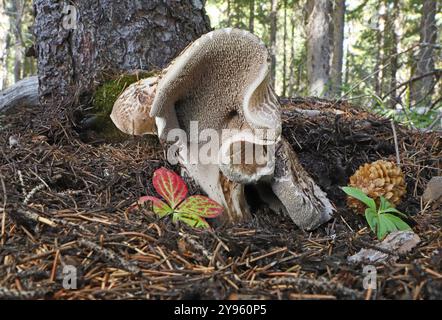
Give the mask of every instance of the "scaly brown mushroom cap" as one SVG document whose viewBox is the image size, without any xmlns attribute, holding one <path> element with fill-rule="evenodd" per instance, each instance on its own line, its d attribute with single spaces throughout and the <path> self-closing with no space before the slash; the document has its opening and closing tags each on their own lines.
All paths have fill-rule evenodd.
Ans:
<svg viewBox="0 0 442 320">
<path fill-rule="evenodd" d="M 127 134 L 133 135 L 156 134 L 155 119 L 149 116 L 150 109 L 153 102 L 158 81 L 158 77 L 152 77 L 143 79 L 131 85 L 119 96 L 114 105 L 110 117 L 118 129 Z"/>
</svg>

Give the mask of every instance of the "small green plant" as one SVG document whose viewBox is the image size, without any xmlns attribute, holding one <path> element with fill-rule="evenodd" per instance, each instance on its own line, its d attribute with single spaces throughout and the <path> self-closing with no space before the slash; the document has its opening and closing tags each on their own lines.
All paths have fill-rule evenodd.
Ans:
<svg viewBox="0 0 442 320">
<path fill-rule="evenodd" d="M 342 187 L 343 191 L 348 195 L 360 201 L 366 205 L 365 216 L 368 223 L 371 229 L 377 236 L 379 240 L 383 239 L 387 234 L 394 231 L 411 230 L 410 226 L 397 216 L 392 213 L 405 217 L 407 216 L 405 215 L 393 207 L 384 197 L 380 196 L 380 205 L 378 209 L 375 200 L 369 197 L 360 189 L 351 187 Z"/>
<path fill-rule="evenodd" d="M 221 214 L 224 208 L 221 205 L 209 198 L 201 195 L 194 195 L 187 198 L 188 189 L 182 178 L 174 172 L 163 167 L 155 171 L 152 182 L 156 191 L 166 202 L 154 196 L 142 196 L 135 205 L 130 208 L 142 205 L 148 202 L 152 203 L 153 212 L 162 217 L 172 215 L 174 221 L 179 220 L 195 228 L 211 228 L 204 218 L 213 218 Z"/>
</svg>

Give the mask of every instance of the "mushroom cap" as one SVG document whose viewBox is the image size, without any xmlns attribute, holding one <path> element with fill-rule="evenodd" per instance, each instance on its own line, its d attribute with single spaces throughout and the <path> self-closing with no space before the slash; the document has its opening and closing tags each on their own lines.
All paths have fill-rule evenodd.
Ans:
<svg viewBox="0 0 442 320">
<path fill-rule="evenodd" d="M 273 130 L 273 140 L 261 141 L 264 146 L 276 143 L 281 134 L 281 125 L 280 106 L 277 98 L 270 84 L 269 62 L 270 58 L 268 51 L 264 44 L 259 38 L 245 30 L 228 28 L 214 31 L 204 35 L 189 46 L 171 64 L 163 73 L 159 82 L 150 113 L 150 117 L 157 117 L 158 133 L 161 140 L 165 141 L 169 131 L 178 127 L 182 129 L 190 136 L 190 121 L 197 121 L 199 133 L 206 129 L 213 129 L 219 131 L 220 137 L 223 129 L 251 129 L 253 133 L 256 129 Z M 261 173 L 270 171 L 253 165 L 220 166 L 220 170 L 232 181 L 242 182 L 246 181 L 251 182 L 260 179 Z M 223 135 L 222 150 L 230 150 L 228 144 L 243 143 L 250 140 L 241 135 L 237 136 L 239 140 L 235 139 L 236 132 L 229 136 Z"/>
<path fill-rule="evenodd" d="M 158 81 L 158 77 L 152 77 L 143 79 L 129 86 L 118 98 L 114 104 L 110 117 L 117 128 L 123 132 L 132 135 L 156 134 L 155 119 L 149 116 L 151 106 L 153 102 Z"/>
<path fill-rule="evenodd" d="M 199 121 L 200 130 L 207 128 L 214 129 L 227 128 L 230 121 L 246 122 L 253 128 L 268 128 L 281 132 L 280 106 L 269 81 L 269 53 L 263 42 L 256 36 L 244 30 L 227 28 L 214 31 L 204 35 L 193 43 L 178 56 L 164 72 L 158 84 L 157 91 L 150 113 L 151 117 L 161 117 L 165 110 L 175 108 L 184 130 L 190 126 L 182 118 L 191 118 L 195 121 Z"/>
</svg>

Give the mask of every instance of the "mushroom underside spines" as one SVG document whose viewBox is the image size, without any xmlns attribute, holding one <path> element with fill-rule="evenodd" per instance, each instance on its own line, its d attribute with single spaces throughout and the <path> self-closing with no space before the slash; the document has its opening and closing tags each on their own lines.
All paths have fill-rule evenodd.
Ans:
<svg viewBox="0 0 442 320">
<path fill-rule="evenodd" d="M 267 62 L 268 54 L 267 49 L 261 45 L 255 35 L 245 36 L 243 31 L 234 29 L 228 36 L 223 30 L 214 31 L 212 37 L 202 37 L 180 55 L 167 70 L 159 83 L 158 92 L 151 110 L 151 117 L 160 114 L 163 108 L 174 108 L 176 101 L 190 100 L 194 102 L 199 98 L 199 104 L 216 108 L 218 104 L 224 103 L 224 108 L 242 108 L 243 98 L 250 86 L 258 87 L 263 81 L 268 72 L 268 66 Z M 212 92 L 210 96 L 203 96 L 208 91 Z M 213 98 L 212 102 L 207 98 Z"/>
<path fill-rule="evenodd" d="M 168 131 L 176 128 L 168 122 L 165 113 L 175 112 L 179 127 L 185 131 L 189 137 L 196 132 L 191 132 L 191 121 L 198 123 L 198 134 L 204 129 L 214 129 L 220 134 L 223 129 L 234 128 L 242 130 L 243 128 L 275 130 L 274 140 L 265 142 L 265 144 L 275 143 L 279 136 L 281 131 L 280 107 L 269 81 L 268 51 L 262 44 L 257 37 L 242 30 L 234 29 L 228 31 L 224 30 L 215 31 L 209 35 L 203 36 L 186 49 L 171 65 L 163 75 L 159 82 L 157 91 L 151 111 L 151 115 L 161 117 L 165 123 L 159 130 L 160 138 L 166 139 Z M 257 181 L 264 175 L 269 175 L 273 169 L 269 161 L 270 167 L 262 169 L 258 167 L 254 168 L 252 176 L 246 173 L 252 169 L 247 167 L 242 171 L 234 167 L 228 168 L 228 164 L 221 166 L 222 171 L 230 180 L 238 182 L 250 182 Z M 231 119 L 231 112 L 235 112 L 235 118 Z M 234 144 L 235 140 L 228 143 Z"/>
</svg>

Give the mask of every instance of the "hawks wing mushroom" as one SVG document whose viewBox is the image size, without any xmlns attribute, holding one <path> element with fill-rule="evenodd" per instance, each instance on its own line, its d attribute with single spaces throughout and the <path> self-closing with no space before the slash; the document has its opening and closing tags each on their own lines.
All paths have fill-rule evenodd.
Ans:
<svg viewBox="0 0 442 320">
<path fill-rule="evenodd" d="M 332 206 L 324 194 L 299 164 L 293 151 L 281 136 L 280 105 L 271 85 L 269 75 L 269 54 L 264 44 L 257 37 L 246 31 L 228 28 L 210 32 L 194 42 L 164 70 L 156 87 L 155 95 L 150 111 L 150 116 L 155 119 L 158 135 L 161 141 L 166 144 L 173 142 L 179 162 L 210 197 L 225 206 L 224 218 L 231 222 L 243 220 L 249 216 L 249 209 L 245 196 L 245 184 L 253 184 L 265 202 L 269 203 L 274 210 L 286 212 L 298 226 L 307 229 L 312 229 L 331 218 Z M 215 131 L 220 139 L 220 147 L 216 151 L 216 161 L 208 163 L 190 161 L 193 152 L 202 150 L 204 144 L 197 139 L 207 129 Z M 246 160 L 248 154 L 244 150 L 254 150 L 251 162 Z M 126 116 L 131 119 L 140 119 L 140 115 Z M 177 130 L 183 133 L 176 141 Z"/>
<path fill-rule="evenodd" d="M 279 139 L 281 131 L 280 107 L 269 81 L 269 54 L 264 44 L 254 35 L 246 31 L 235 29 L 222 29 L 206 34 L 192 44 L 169 66 L 160 79 L 150 115 L 156 119 L 160 140 L 166 140 L 171 130 L 178 128 L 183 129 L 187 137 L 192 137 L 191 122 L 195 121 L 198 125 L 197 135 L 207 129 L 215 130 L 221 139 L 217 163 L 203 165 L 186 161 L 191 155 L 181 154 L 181 163 L 209 196 L 225 205 L 227 219 L 233 221 L 242 220 L 249 210 L 244 200 L 243 184 L 259 181 L 263 177 L 271 177 L 274 170 L 274 160 L 271 154 L 258 164 L 252 160 L 248 163 L 233 160 L 244 157 L 241 146 L 247 146 L 251 149 L 259 146 L 264 152 Z M 200 148 L 199 141 L 181 142 L 180 150 L 189 153 L 193 144 Z"/>
</svg>

